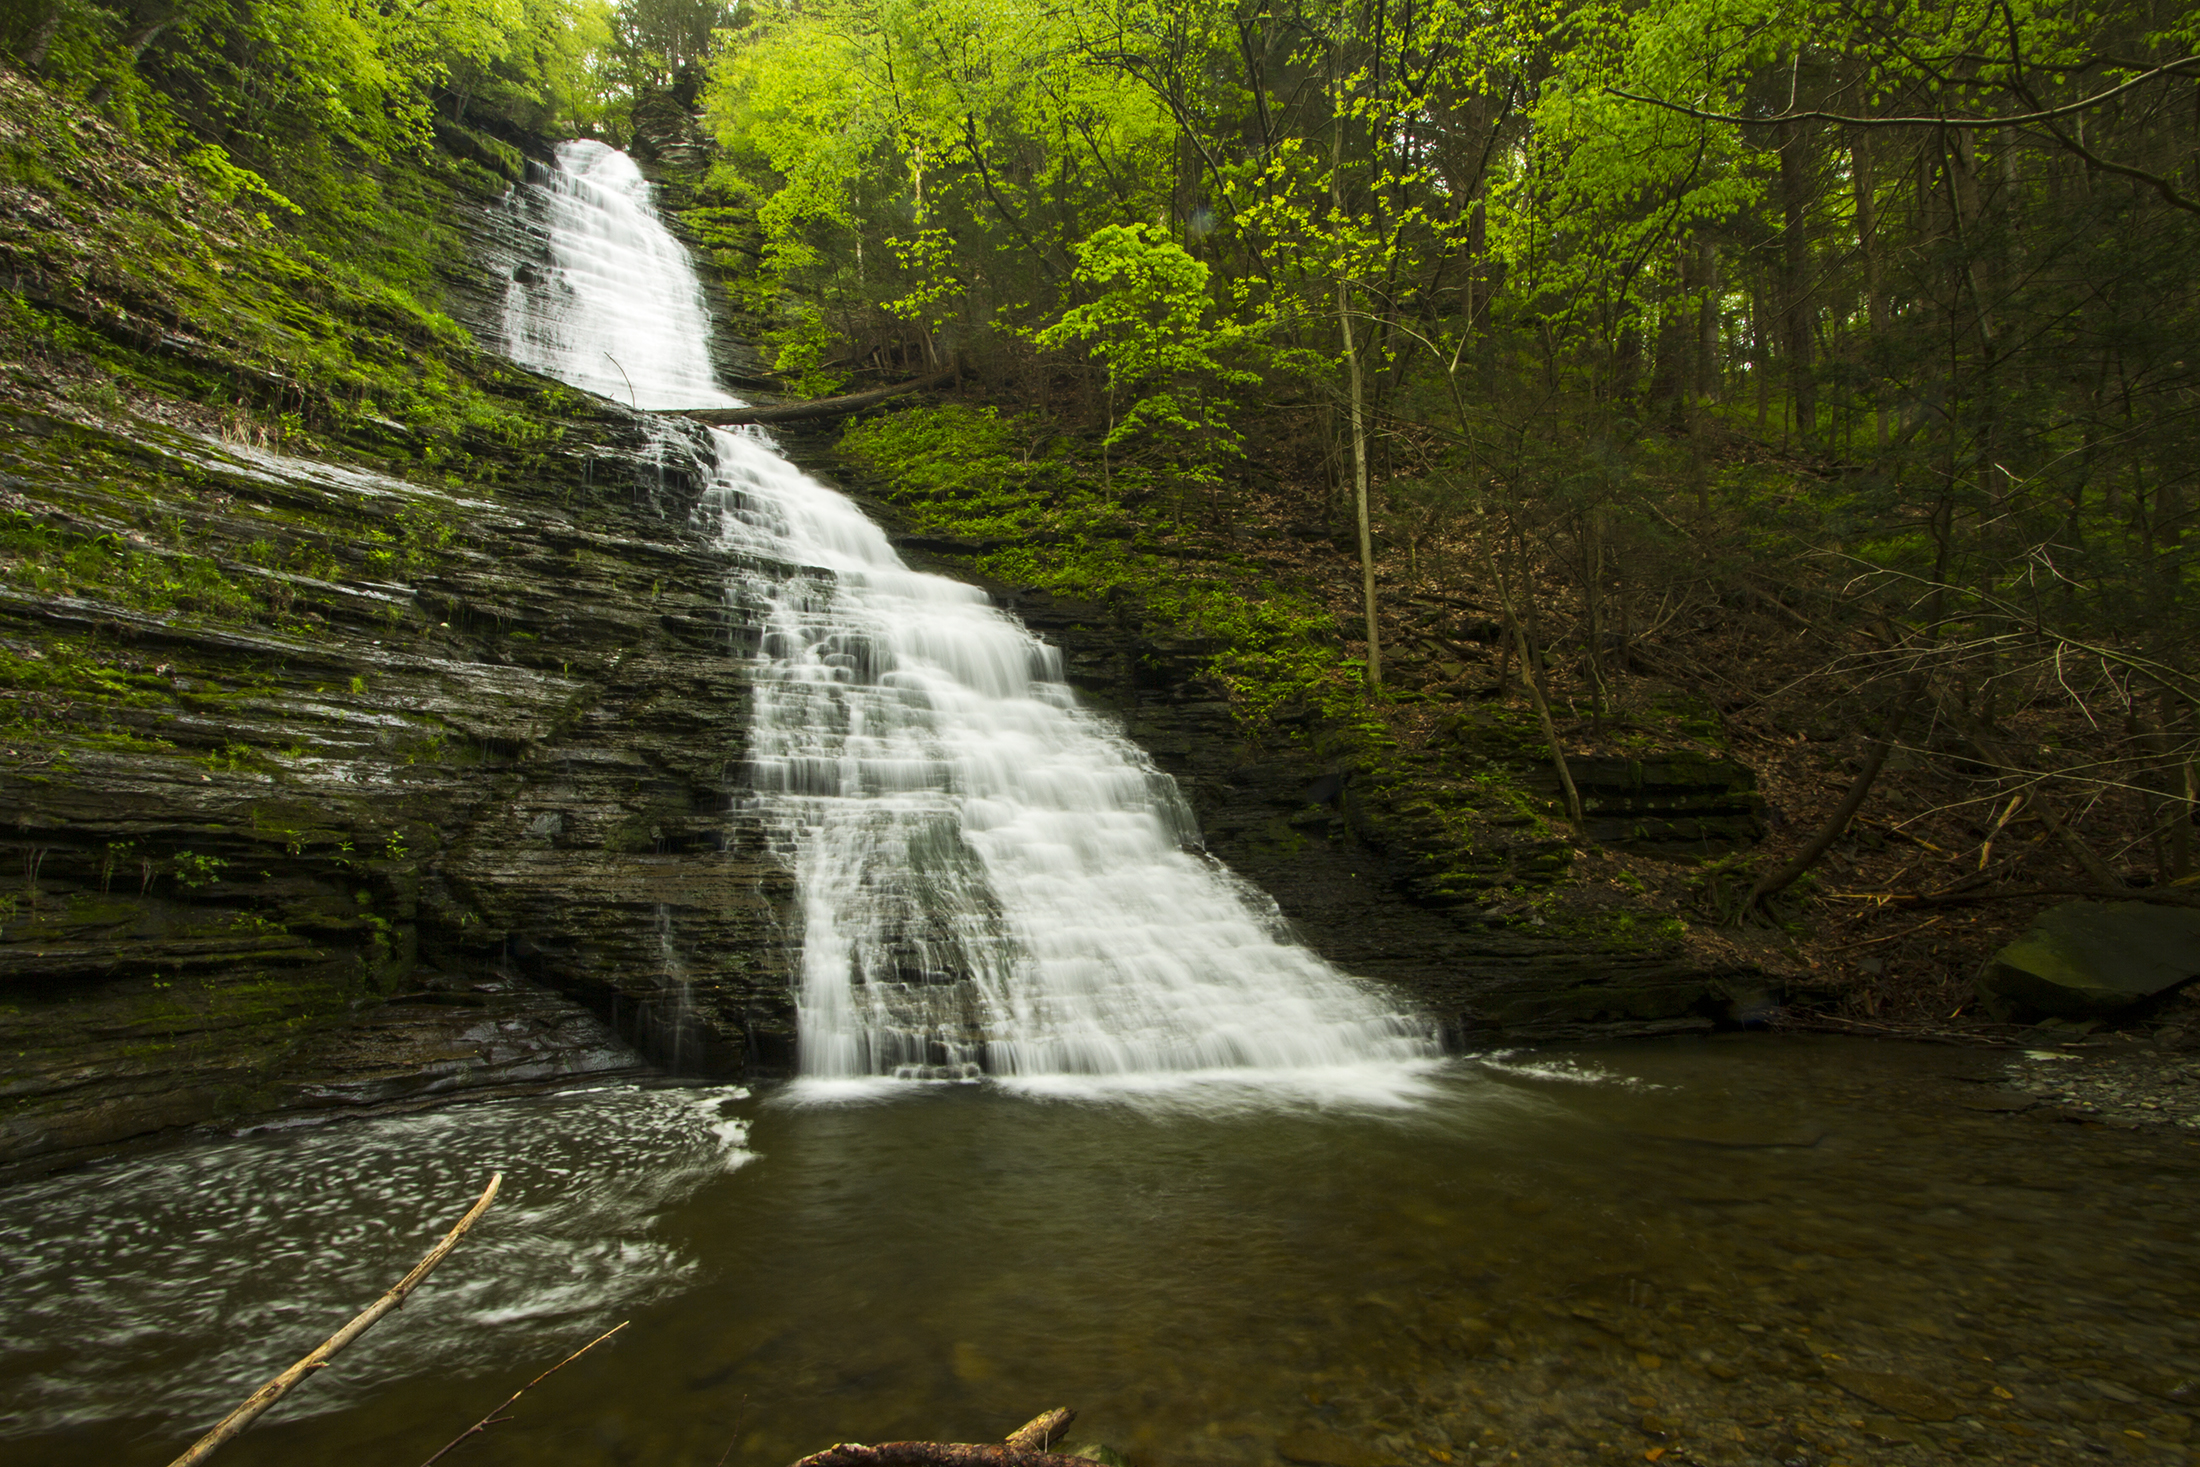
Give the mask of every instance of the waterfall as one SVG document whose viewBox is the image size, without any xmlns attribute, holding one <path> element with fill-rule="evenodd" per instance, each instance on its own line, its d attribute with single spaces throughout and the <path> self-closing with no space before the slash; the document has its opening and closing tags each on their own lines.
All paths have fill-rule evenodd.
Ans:
<svg viewBox="0 0 2200 1467">
<path fill-rule="evenodd" d="M 1080 707 L 1064 681 L 1060 656 L 972 587 L 910 569 L 851 501 L 794 468 L 761 433 L 712 431 L 709 506 L 732 565 L 727 595 L 759 640 L 748 793 L 796 875 L 801 920 L 800 1065 L 808 1077 L 1151 1077 L 1399 1065 L 1436 1052 L 1430 1028 L 1291 940 L 1275 904 L 1200 851 L 1195 822 L 1176 785 L 1106 719 Z M 659 409 L 729 404 L 710 378 L 702 287 L 684 251 L 663 227 L 633 161 L 595 142 L 563 145 L 557 172 L 523 199 L 547 236 L 550 270 L 513 286 L 506 330 L 516 359 L 580 387 Z"/>
</svg>

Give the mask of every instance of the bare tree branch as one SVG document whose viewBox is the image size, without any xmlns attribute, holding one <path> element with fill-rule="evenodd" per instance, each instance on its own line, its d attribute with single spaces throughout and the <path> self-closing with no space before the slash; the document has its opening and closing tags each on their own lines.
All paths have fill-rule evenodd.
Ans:
<svg viewBox="0 0 2200 1467">
<path fill-rule="evenodd" d="M 196 1467 L 245 1429 L 307 1375 L 326 1366 L 330 1359 L 398 1305 L 437 1267 L 494 1201 L 503 1180 L 501 1172 L 493 1175 L 479 1200 L 401 1280 L 330 1338 L 289 1369 L 268 1382 L 171 1463 L 169 1467 Z"/>
<path fill-rule="evenodd" d="M 1863 117 L 1818 110 L 1790 110 L 1762 117 L 1718 113 L 1659 98 L 1632 93 L 1616 87 L 1604 88 L 1610 95 L 1675 111 L 1698 119 L 1738 125 L 1765 126 L 1791 122 L 1818 121 L 1861 127 L 1929 126 L 1970 129 L 1992 129 L 2036 123 L 2090 109 L 2160 76 L 2185 75 L 2185 68 L 2200 66 L 2200 55 L 2167 63 L 2107 90 L 2069 104 L 2032 113 L 1998 117 L 1954 117 L 1930 115 L 1895 117 Z"/>
</svg>

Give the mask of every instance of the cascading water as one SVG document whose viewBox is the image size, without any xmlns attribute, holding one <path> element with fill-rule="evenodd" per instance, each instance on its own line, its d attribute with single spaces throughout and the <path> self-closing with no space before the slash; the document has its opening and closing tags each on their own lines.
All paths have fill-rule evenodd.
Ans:
<svg viewBox="0 0 2200 1467">
<path fill-rule="evenodd" d="M 1274 904 L 1198 851 L 1195 824 L 1174 783 L 1104 720 L 1076 706 L 1055 653 L 971 587 L 911 570 L 849 500 L 796 470 L 760 435 L 713 431 L 712 504 L 734 565 L 728 595 L 761 636 L 751 744 L 752 795 L 795 868 L 802 916 L 801 1067 L 806 1076 L 1150 1076 L 1400 1065 L 1436 1052 L 1428 1029 L 1289 939 Z M 512 286 L 506 327 L 515 359 L 591 391 L 661 409 L 729 404 L 710 376 L 702 289 L 685 252 L 654 215 L 646 183 L 628 157 L 594 142 L 562 147 L 556 174 L 524 201 L 547 234 L 550 270 Z"/>
</svg>

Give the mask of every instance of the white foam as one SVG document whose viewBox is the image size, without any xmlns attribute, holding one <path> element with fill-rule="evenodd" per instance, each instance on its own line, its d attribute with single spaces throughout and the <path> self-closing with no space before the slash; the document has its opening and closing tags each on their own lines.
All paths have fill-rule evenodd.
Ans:
<svg viewBox="0 0 2200 1467">
<path fill-rule="evenodd" d="M 1061 656 L 970 586 L 913 570 L 851 501 L 792 466 L 759 434 L 716 431 L 698 443 L 736 617 L 759 631 L 749 777 L 768 830 L 796 876 L 801 941 L 800 1068 L 808 1079 L 1117 1076 L 1125 1093 L 1155 1088 L 1137 1076 L 1230 1077 L 1237 1088 L 1344 1094 L 1381 1085 L 1342 1077 L 1410 1065 L 1438 1052 L 1434 1028 L 1292 941 L 1273 902 L 1200 852 L 1196 822 L 1175 784 L 1110 722 L 1080 707 L 1064 681 Z M 545 282 L 515 287 L 509 333 L 522 360 L 598 393 L 623 395 L 601 358 L 617 354 L 644 406 L 725 402 L 710 384 L 700 286 L 684 251 L 657 220 L 633 163 L 597 144 L 567 144 L 543 207 L 554 269 Z"/>
<path fill-rule="evenodd" d="M 721 1112 L 748 1093 L 738 1087 L 652 1090 L 622 1087 L 274 1132 L 167 1152 L 18 1185 L 0 1193 L 0 1278 L 6 1281 L 0 1353 L 48 1352 L 55 1362 L 16 1383 L 0 1439 L 126 1416 L 210 1422 L 402 1275 L 480 1192 L 491 1170 L 506 1176 L 498 1201 L 408 1308 L 371 1333 L 283 1408 L 291 1416 L 337 1410 L 367 1398 L 384 1382 L 423 1370 L 461 1370 L 565 1346 L 697 1281 L 703 1264 L 654 1232 L 658 1214 L 751 1159 L 745 1124 Z"/>
</svg>

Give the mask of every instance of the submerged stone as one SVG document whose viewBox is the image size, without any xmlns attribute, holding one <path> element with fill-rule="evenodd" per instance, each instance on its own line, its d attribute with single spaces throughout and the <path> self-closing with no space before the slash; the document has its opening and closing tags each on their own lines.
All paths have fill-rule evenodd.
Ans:
<svg viewBox="0 0 2200 1467">
<path fill-rule="evenodd" d="M 2200 975 L 2200 910 L 2174 908 L 2135 901 L 2107 903 L 2074 900 L 2045 911 L 2022 936 L 1999 951 L 1980 973 L 1976 985 L 1982 1004 L 2000 1020 L 2019 1021 L 2047 1016 L 2075 1019 L 2111 1015 Z"/>
<path fill-rule="evenodd" d="M 1826 1372 L 1828 1379 L 1845 1391 L 1895 1414 L 1924 1421 L 1941 1422 L 1954 1420 L 1960 1412 L 1957 1405 L 1931 1386 L 1907 1376 L 1892 1373 L 1829 1367 Z"/>
</svg>

